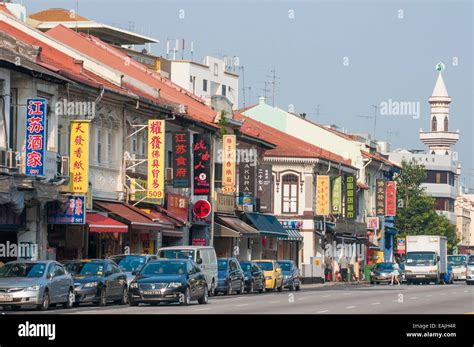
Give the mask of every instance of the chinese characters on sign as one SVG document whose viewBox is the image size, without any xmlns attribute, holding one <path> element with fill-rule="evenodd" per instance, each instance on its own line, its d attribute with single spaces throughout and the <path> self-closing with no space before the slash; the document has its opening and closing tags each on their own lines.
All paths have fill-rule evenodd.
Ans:
<svg viewBox="0 0 474 347">
<path fill-rule="evenodd" d="M 203 219 L 209 216 L 211 212 L 211 204 L 206 200 L 197 200 L 193 207 L 193 212 L 195 216 L 201 219 Z"/>
<path fill-rule="evenodd" d="M 210 136 L 208 135 L 195 134 L 193 144 L 193 158 L 194 180 L 194 195 L 210 195 L 210 173 L 211 159 L 210 140 Z"/>
<path fill-rule="evenodd" d="M 340 215 L 342 212 L 342 178 L 343 177 L 339 176 L 332 179 L 332 187 L 331 191 L 332 199 L 332 214 L 335 215 Z"/>
<path fill-rule="evenodd" d="M 372 230 L 378 230 L 379 228 L 379 217 L 368 217 L 367 220 L 367 229 Z"/>
<path fill-rule="evenodd" d="M 147 189 L 147 198 L 164 198 L 164 170 L 165 142 L 165 120 L 148 120 L 148 166 Z"/>
<path fill-rule="evenodd" d="M 234 193 L 236 190 L 235 172 L 236 146 L 236 135 L 223 135 L 223 151 L 222 174 L 222 181 L 223 191 L 227 193 Z"/>
<path fill-rule="evenodd" d="M 187 222 L 188 220 L 188 198 L 182 195 L 170 193 L 167 193 L 167 211 L 170 216 L 174 218 L 178 218 L 180 221 Z"/>
<path fill-rule="evenodd" d="M 89 184 L 88 174 L 89 162 L 89 121 L 78 120 L 76 121 L 71 121 L 70 155 L 70 177 L 71 191 L 74 193 L 87 193 Z"/>
<path fill-rule="evenodd" d="M 396 214 L 396 182 L 392 181 L 387 181 L 386 184 L 386 209 L 385 207 L 386 212 L 386 216 L 395 216 Z"/>
<path fill-rule="evenodd" d="M 376 182 L 376 215 L 381 216 L 385 215 L 385 181 L 382 179 L 377 179 Z"/>
<path fill-rule="evenodd" d="M 172 134 L 173 138 L 173 159 L 174 157 L 173 166 L 173 187 L 178 188 L 189 188 L 190 186 L 191 171 L 190 164 L 190 147 L 189 134 L 186 132 L 176 132 Z"/>
<path fill-rule="evenodd" d="M 316 188 L 317 192 L 316 193 L 316 214 L 318 215 L 325 216 L 329 215 L 329 210 L 330 206 L 329 199 L 329 176 L 318 175 L 317 177 Z"/>
<path fill-rule="evenodd" d="M 345 217 L 348 219 L 355 219 L 357 214 L 356 205 L 357 207 L 356 200 L 357 202 L 356 180 L 354 175 L 347 175 L 346 178 L 345 187 L 346 185 L 345 198 Z"/>
<path fill-rule="evenodd" d="M 272 212 L 272 165 L 259 165 L 257 169 L 257 197 L 259 198 L 260 206 L 260 212 Z"/>
<path fill-rule="evenodd" d="M 47 208 L 47 223 L 52 224 L 85 224 L 86 207 L 85 196 L 73 196 L 70 197 L 66 207 L 63 207 L 60 203 L 56 202 L 52 202 L 48 203 Z"/>
<path fill-rule="evenodd" d="M 41 176 L 45 175 L 45 162 L 46 139 L 47 109 L 47 99 L 27 99 L 26 135 L 26 160 L 25 171 L 26 175 Z"/>
</svg>

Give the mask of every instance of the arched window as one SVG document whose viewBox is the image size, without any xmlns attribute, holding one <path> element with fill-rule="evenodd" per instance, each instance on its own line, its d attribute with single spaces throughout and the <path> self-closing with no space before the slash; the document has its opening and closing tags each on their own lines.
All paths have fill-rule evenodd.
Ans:
<svg viewBox="0 0 474 347">
<path fill-rule="evenodd" d="M 447 132 L 448 130 L 448 118 L 449 117 L 445 116 L 444 121 L 444 131 Z"/>
<path fill-rule="evenodd" d="M 432 127 L 431 125 L 432 131 L 437 131 L 437 121 L 436 116 L 433 116 L 432 121 Z"/>
<path fill-rule="evenodd" d="M 285 174 L 282 179 L 282 213 L 291 214 L 298 214 L 298 176 L 293 174 Z"/>
</svg>

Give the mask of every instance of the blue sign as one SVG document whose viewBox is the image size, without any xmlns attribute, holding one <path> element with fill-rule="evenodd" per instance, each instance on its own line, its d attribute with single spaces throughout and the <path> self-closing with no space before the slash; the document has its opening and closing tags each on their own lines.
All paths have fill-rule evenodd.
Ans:
<svg viewBox="0 0 474 347">
<path fill-rule="evenodd" d="M 34 99 L 27 99 L 26 135 L 26 153 L 25 164 L 26 168 L 24 172 L 28 175 L 37 176 L 45 176 L 45 171 L 46 137 L 47 111 L 47 100 L 36 98 Z"/>
<path fill-rule="evenodd" d="M 68 203 L 65 205 L 58 202 L 52 202 L 47 205 L 47 224 L 85 224 L 86 211 L 85 196 L 71 196 Z"/>
</svg>

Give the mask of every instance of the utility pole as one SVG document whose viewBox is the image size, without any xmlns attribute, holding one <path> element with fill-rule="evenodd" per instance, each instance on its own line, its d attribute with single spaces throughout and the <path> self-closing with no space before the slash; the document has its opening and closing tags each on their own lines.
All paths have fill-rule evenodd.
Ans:
<svg viewBox="0 0 474 347">
<path fill-rule="evenodd" d="M 277 70 L 273 69 L 269 72 L 271 72 L 271 75 L 266 75 L 266 77 L 268 77 L 272 79 L 272 81 L 270 82 L 272 85 L 272 106 L 275 106 L 275 102 L 276 86 L 277 80 L 281 78 L 280 77 L 276 75 L 276 71 Z"/>
<path fill-rule="evenodd" d="M 270 90 L 269 88 L 268 90 L 268 85 L 270 82 L 265 81 L 264 83 L 265 87 L 262 90 L 264 93 L 265 100 L 267 97 L 267 92 L 271 91 Z"/>
</svg>

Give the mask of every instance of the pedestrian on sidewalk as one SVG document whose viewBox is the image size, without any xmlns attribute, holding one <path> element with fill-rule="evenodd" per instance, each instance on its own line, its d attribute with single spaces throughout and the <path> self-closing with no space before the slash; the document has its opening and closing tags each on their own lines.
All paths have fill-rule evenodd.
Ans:
<svg viewBox="0 0 474 347">
<path fill-rule="evenodd" d="M 391 284 L 389 285 L 393 285 L 394 280 L 396 280 L 398 286 L 399 284 L 400 286 L 400 279 L 399 281 L 400 272 L 400 268 L 398 262 L 398 260 L 397 259 L 394 263 L 393 267 L 393 271 L 391 273 Z"/>
<path fill-rule="evenodd" d="M 347 281 L 348 261 L 345 255 L 342 255 L 340 259 L 339 260 L 339 266 L 341 277 L 343 282 L 347 282 Z"/>
</svg>

